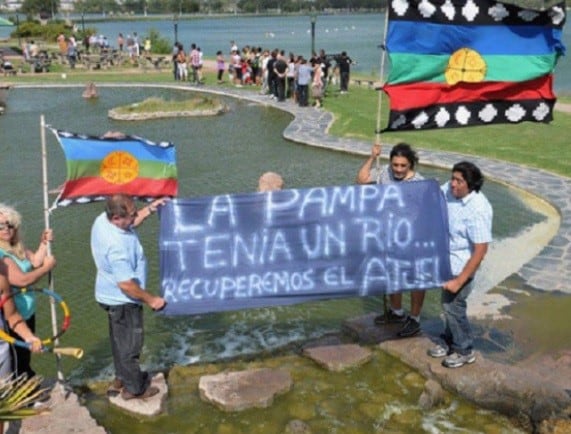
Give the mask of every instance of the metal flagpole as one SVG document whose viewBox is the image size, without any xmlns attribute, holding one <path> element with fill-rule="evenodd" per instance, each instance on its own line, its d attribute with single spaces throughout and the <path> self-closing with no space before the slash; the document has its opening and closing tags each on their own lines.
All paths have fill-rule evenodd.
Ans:
<svg viewBox="0 0 571 434">
<path fill-rule="evenodd" d="M 41 115 L 41 139 L 42 161 L 42 179 L 43 191 L 44 213 L 45 228 L 49 230 L 50 224 L 49 217 L 50 213 L 49 208 L 48 185 L 47 166 L 47 152 L 46 147 L 45 122 L 44 115 Z M 58 331 L 57 324 L 57 318 L 55 301 L 54 297 L 50 297 L 50 307 L 52 326 L 53 335 L 56 336 Z M 65 380 L 61 366 L 61 355 L 55 353 L 56 361 L 57 378 L 61 383 Z M 48 281 L 49 289 L 53 292 L 54 282 L 52 271 L 50 270 L 48 274 Z M 51 256 L 51 244 L 48 240 L 47 247 L 47 254 Z M 57 338 L 54 342 L 55 347 L 59 344 Z"/>
<path fill-rule="evenodd" d="M 384 32 L 382 45 L 380 45 L 381 50 L 380 65 L 380 81 L 381 85 L 378 89 L 379 94 L 378 95 L 377 113 L 375 135 L 375 144 L 381 144 L 381 127 L 382 105 L 383 96 L 382 87 L 384 83 L 384 73 L 386 53 L 386 40 L 388 28 L 388 14 L 389 16 L 388 9 L 385 14 Z M 377 175 L 377 183 L 381 182 L 380 181 L 380 154 L 376 161 Z"/>
<path fill-rule="evenodd" d="M 388 18 L 389 12 L 387 8 L 385 14 L 385 18 L 383 40 L 381 45 L 380 70 L 380 86 L 378 89 L 378 96 L 377 113 L 375 135 L 375 144 L 381 145 L 381 126 L 382 104 L 383 95 L 382 87 L 384 83 L 384 72 L 386 53 L 386 42 L 388 27 Z M 380 184 L 381 170 L 380 153 L 376 160 L 377 179 L 376 180 L 377 184 Z M 386 291 L 383 295 L 383 312 L 386 320 L 388 317 L 388 307 Z M 391 7 L 388 4 L 387 7 Z"/>
</svg>

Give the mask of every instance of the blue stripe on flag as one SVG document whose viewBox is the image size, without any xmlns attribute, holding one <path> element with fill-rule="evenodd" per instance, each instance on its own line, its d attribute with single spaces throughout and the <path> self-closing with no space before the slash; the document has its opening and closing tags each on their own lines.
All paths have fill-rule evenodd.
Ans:
<svg viewBox="0 0 571 434">
<path fill-rule="evenodd" d="M 564 54 L 564 47 L 561 41 L 562 32 L 558 29 L 538 26 L 492 26 L 444 25 L 414 21 L 391 21 L 389 26 L 387 37 L 387 46 L 389 53 L 442 54 L 450 54 L 461 48 L 470 48 L 482 55 L 542 55 L 556 53 Z"/>
</svg>

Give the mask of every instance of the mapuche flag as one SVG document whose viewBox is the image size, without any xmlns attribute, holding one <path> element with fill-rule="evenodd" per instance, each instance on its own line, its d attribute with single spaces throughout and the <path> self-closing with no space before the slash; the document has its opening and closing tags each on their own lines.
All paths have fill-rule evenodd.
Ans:
<svg viewBox="0 0 571 434">
<path fill-rule="evenodd" d="M 128 194 L 144 199 L 166 196 L 176 196 L 178 187 L 175 148 L 171 142 L 156 143 L 136 136 L 96 137 L 83 135 L 52 129 L 64 151 L 67 168 L 67 178 L 55 202 L 55 207 L 68 205 L 74 203 L 84 203 L 103 199 L 107 196 L 118 193 Z"/>
<path fill-rule="evenodd" d="M 383 87 L 390 99 L 390 115 L 387 130 L 405 130 L 455 127 L 501 123 L 516 123 L 525 121 L 548 122 L 552 120 L 552 113 L 556 98 L 553 89 L 553 71 L 559 57 L 566 51 L 562 41 L 562 30 L 565 20 L 565 2 L 559 3 L 544 11 L 527 10 L 513 5 L 486 0 L 391 0 L 389 11 L 389 21 L 386 43 L 391 68 L 387 82 Z"/>
</svg>

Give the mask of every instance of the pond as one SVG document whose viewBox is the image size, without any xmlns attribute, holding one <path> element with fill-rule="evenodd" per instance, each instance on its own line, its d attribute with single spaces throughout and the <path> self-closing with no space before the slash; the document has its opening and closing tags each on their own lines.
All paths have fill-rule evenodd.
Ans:
<svg viewBox="0 0 571 434">
<path fill-rule="evenodd" d="M 25 242 L 34 247 L 43 224 L 40 114 L 55 128 L 95 135 L 111 130 L 134 134 L 156 141 L 167 140 L 176 144 L 181 197 L 253 191 L 262 172 L 269 170 L 281 172 L 289 188 L 352 183 L 364 158 L 291 143 L 281 137 L 292 117 L 277 110 L 229 98 L 230 111 L 222 116 L 207 118 L 185 118 L 128 123 L 107 119 L 107 110 L 156 95 L 171 99 L 189 97 L 181 90 L 138 88 L 101 88 L 98 100 L 83 100 L 80 88 L 13 89 L 8 96 L 9 111 L 0 118 L 0 143 L 5 153 L 0 162 L 3 184 L 4 201 L 16 206 L 23 213 Z M 338 331 L 344 319 L 382 309 L 378 296 L 188 317 L 164 318 L 147 313 L 144 365 L 149 369 L 166 370 L 174 366 L 206 363 L 270 353 L 304 341 Z M 71 309 L 72 326 L 62 339 L 64 346 L 81 346 L 87 353 L 83 360 L 62 359 L 62 366 L 67 377 L 76 386 L 95 379 L 108 380 L 112 374 L 106 319 L 93 298 L 94 269 L 89 248 L 89 233 L 92 221 L 103 210 L 100 203 L 56 209 L 50 218 L 56 239 L 53 248 L 59 263 L 54 273 L 55 288 L 66 300 Z M 411 412 L 414 423 L 425 423 L 419 409 L 412 410 L 421 383 L 410 368 L 378 351 L 371 365 L 335 379 L 335 388 L 325 379 L 317 380 L 310 389 L 281 403 L 287 407 L 296 406 L 295 400 L 325 400 L 317 413 L 325 418 L 338 411 L 341 419 L 349 416 L 338 410 L 349 404 L 343 400 L 336 400 L 337 390 L 359 408 L 366 408 L 362 400 L 380 388 L 391 407 L 389 415 Z M 198 402 L 196 388 L 192 389 L 192 381 L 180 381 L 169 399 L 169 412 L 176 416 L 171 428 L 163 431 L 155 424 L 137 424 L 130 432 L 217 432 L 215 428 L 225 423 L 234 424 L 238 417 L 221 414 Z M 529 210 L 513 191 L 501 185 L 488 182 L 484 189 L 495 208 L 494 236 L 499 239 L 516 235 L 522 229 L 542 220 L 543 216 Z M 433 422 L 450 417 L 458 405 L 467 415 L 453 420 L 453 426 L 475 429 L 483 423 L 491 423 L 496 417 L 451 398 L 448 413 L 429 416 Z M 48 187 L 53 188 L 65 181 L 65 161 L 55 137 L 47 131 Z M 139 231 L 151 265 L 149 288 L 158 291 L 157 222 L 149 222 Z M 90 409 L 108 424 L 116 426 L 133 423 L 133 419 L 108 408 L 105 400 L 92 397 Z M 284 360 L 309 383 L 322 375 L 306 361 Z M 429 291 L 422 316 L 436 318 L 440 312 L 438 291 Z M 52 358 L 37 356 L 33 364 L 42 375 L 55 375 Z M 234 432 L 272 432 L 247 428 L 259 418 L 254 411 L 241 418 L 246 425 Z M 191 430 L 192 421 L 184 421 L 193 407 L 199 408 L 202 429 Z M 420 165 L 423 176 L 446 180 L 449 173 Z M 41 303 L 39 331 L 48 330 L 48 303 Z M 280 411 L 273 409 L 270 418 L 276 427 L 283 423 Z M 502 418 L 497 420 L 499 432 L 513 432 Z M 376 422 L 374 417 L 358 429 L 367 433 Z M 338 432 L 343 432 L 344 421 L 339 420 Z M 404 398 L 392 402 L 392 395 Z M 349 417 L 359 418 L 357 411 Z M 215 418 L 211 425 L 207 418 Z"/>
</svg>

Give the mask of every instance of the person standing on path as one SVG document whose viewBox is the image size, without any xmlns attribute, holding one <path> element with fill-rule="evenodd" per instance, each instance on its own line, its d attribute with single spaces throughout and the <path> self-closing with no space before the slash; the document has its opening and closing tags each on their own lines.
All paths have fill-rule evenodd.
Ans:
<svg viewBox="0 0 571 434">
<path fill-rule="evenodd" d="M 138 211 L 132 196 L 117 194 L 107 198 L 105 211 L 96 218 L 91 231 L 91 251 L 97 270 L 95 285 L 95 299 L 108 314 L 109 333 L 116 377 L 106 393 L 112 396 L 120 393 L 124 400 L 148 398 L 158 393 L 159 389 L 150 385 L 149 374 L 141 370 L 139 358 L 143 347 L 143 304 L 147 304 L 154 312 L 163 309 L 166 303 L 162 297 L 152 295 L 145 289 L 147 266 L 145 255 L 137 234 L 134 229 L 138 226 L 166 202 L 166 198 L 158 199 Z"/>
<path fill-rule="evenodd" d="M 473 288 L 474 276 L 487 252 L 489 244 L 492 240 L 492 226 L 493 210 L 486 196 L 480 191 L 484 181 L 480 169 L 472 163 L 464 161 L 453 165 L 451 179 L 441 187 L 446 199 L 449 223 L 450 261 L 453 278 L 442 285 L 441 301 L 445 320 L 445 329 L 443 334 L 444 344 L 435 346 L 428 351 L 429 356 L 437 358 L 444 357 L 442 365 L 449 368 L 456 368 L 475 362 L 476 358 L 473 348 L 473 334 L 467 316 L 467 300 Z"/>
</svg>

